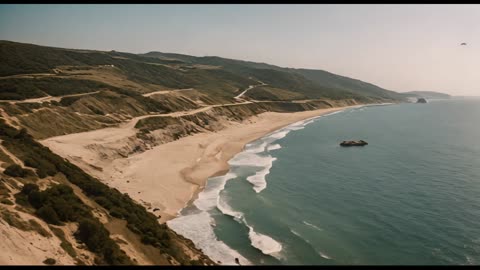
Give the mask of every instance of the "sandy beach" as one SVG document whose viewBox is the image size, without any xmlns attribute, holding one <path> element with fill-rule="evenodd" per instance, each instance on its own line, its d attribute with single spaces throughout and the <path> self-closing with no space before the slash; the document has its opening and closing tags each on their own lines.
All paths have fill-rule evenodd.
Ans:
<svg viewBox="0 0 480 270">
<path fill-rule="evenodd" d="M 131 125 L 124 125 L 118 128 L 110 128 L 50 138 L 41 142 L 50 149 L 121 192 L 126 193 L 135 200 L 141 203 L 150 211 L 159 216 L 159 221 L 164 222 L 175 217 L 204 187 L 208 178 L 212 176 L 221 175 L 227 172 L 229 168 L 228 161 L 243 149 L 246 144 L 280 128 L 299 121 L 355 106 L 350 106 L 291 113 L 282 113 L 266 112 L 250 118 L 240 123 L 232 122 L 224 123 L 227 127 L 217 132 L 206 132 L 193 135 L 171 142 L 162 144 L 144 152 L 133 155 L 127 158 L 105 159 L 98 147 L 91 147 L 91 145 L 123 143 L 129 140 L 127 136 L 132 136 Z"/>
</svg>

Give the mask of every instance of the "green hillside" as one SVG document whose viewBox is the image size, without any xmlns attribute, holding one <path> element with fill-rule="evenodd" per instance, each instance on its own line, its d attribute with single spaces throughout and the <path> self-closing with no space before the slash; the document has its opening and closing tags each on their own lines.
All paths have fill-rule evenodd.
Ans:
<svg viewBox="0 0 480 270">
<path fill-rule="evenodd" d="M 163 89 L 177 89 L 194 88 L 207 95 L 226 102 L 232 102 L 235 96 L 250 85 L 259 84 L 260 81 L 269 85 L 269 94 L 252 91 L 246 96 L 261 100 L 267 97 L 276 100 L 287 97 L 292 99 L 303 98 L 315 99 L 320 98 L 340 99 L 351 98 L 363 101 L 403 100 L 404 96 L 368 83 L 319 70 L 296 69 L 284 68 L 268 64 L 215 57 L 199 57 L 177 54 L 154 52 L 143 54 L 121 53 L 123 52 L 68 49 L 49 47 L 0 40 L 0 77 L 4 80 L 14 76 L 16 81 L 3 81 L 0 85 L 0 96 L 4 99 L 16 99 L 42 97 L 46 93 L 51 95 L 88 92 L 110 84 L 110 89 L 125 88 L 143 93 Z M 121 86 L 113 84 L 104 74 L 106 70 L 98 71 L 101 67 L 111 67 L 110 75 L 125 83 Z M 61 84 L 55 79 L 33 81 L 24 74 L 36 74 L 36 76 L 54 76 L 63 80 Z M 69 75 L 71 79 L 74 74 L 78 78 L 99 81 L 105 85 L 94 85 L 83 80 L 66 80 Z M 72 73 L 76 69 L 83 69 L 82 73 Z M 64 90 L 49 90 L 57 89 L 60 84 Z M 134 83 L 139 87 L 131 87 Z"/>
<path fill-rule="evenodd" d="M 163 59 L 176 59 L 187 63 L 217 66 L 234 73 L 255 78 L 276 88 L 297 93 L 298 94 L 293 96 L 303 96 L 309 98 L 319 98 L 323 97 L 336 99 L 341 98 L 356 98 L 360 100 L 370 99 L 403 100 L 405 97 L 393 91 L 387 90 L 372 84 L 320 70 L 298 69 L 284 68 L 268 64 L 217 57 L 197 57 L 179 54 L 164 53 L 158 52 L 150 52 L 143 55 Z"/>
</svg>

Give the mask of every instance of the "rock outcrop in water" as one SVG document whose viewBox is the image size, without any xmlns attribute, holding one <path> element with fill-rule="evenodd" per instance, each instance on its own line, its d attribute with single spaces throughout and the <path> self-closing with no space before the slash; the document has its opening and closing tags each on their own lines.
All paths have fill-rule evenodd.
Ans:
<svg viewBox="0 0 480 270">
<path fill-rule="evenodd" d="M 340 143 L 340 146 L 362 146 L 367 145 L 369 144 L 365 141 L 361 140 L 357 141 L 342 141 L 344 142 Z"/>
<path fill-rule="evenodd" d="M 418 98 L 416 103 L 427 103 L 426 99 L 424 98 Z"/>
</svg>

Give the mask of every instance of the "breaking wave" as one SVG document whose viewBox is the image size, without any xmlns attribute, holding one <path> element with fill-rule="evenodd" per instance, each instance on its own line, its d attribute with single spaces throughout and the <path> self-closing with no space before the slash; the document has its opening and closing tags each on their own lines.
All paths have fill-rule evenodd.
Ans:
<svg viewBox="0 0 480 270">
<path fill-rule="evenodd" d="M 249 229 L 249 238 L 253 247 L 257 248 L 259 250 L 264 254 L 269 255 L 280 252 L 282 249 L 282 245 L 269 236 L 255 232 L 252 227 L 247 225 Z"/>
<path fill-rule="evenodd" d="M 315 249 L 308 239 L 305 239 L 301 234 L 297 232 L 292 229 L 289 230 L 295 235 L 303 240 L 311 246 L 315 251 L 319 255 L 323 258 L 326 259 L 330 259 L 332 258 L 322 252 Z"/>
<path fill-rule="evenodd" d="M 269 151 L 276 150 L 281 148 L 281 145 L 277 144 L 272 144 L 274 145 L 270 145 L 267 147 L 267 151 Z"/>
<path fill-rule="evenodd" d="M 256 172 L 256 174 L 252 176 L 250 176 L 246 178 L 249 182 L 253 184 L 255 192 L 259 193 L 260 192 L 264 189 L 266 188 L 267 184 L 265 177 L 270 173 L 270 170 L 273 165 L 273 161 L 277 160 L 275 159 L 277 158 L 271 158 L 269 164 L 268 164 L 260 171 Z"/>
<path fill-rule="evenodd" d="M 341 110 L 320 116 L 313 117 L 308 119 L 291 124 L 281 129 L 275 131 L 256 141 L 246 145 L 244 151 L 238 154 L 228 162 L 232 166 L 236 166 L 257 167 L 262 168 L 246 178 L 246 180 L 252 184 L 255 192 L 259 193 L 267 187 L 266 177 L 270 172 L 274 162 L 277 159 L 268 154 L 270 151 L 282 148 L 276 141 L 285 137 L 289 132 L 303 129 L 307 125 L 314 122 L 318 118 L 342 112 Z"/>
<path fill-rule="evenodd" d="M 201 193 L 199 193 L 198 197 L 193 203 L 199 210 L 206 211 L 213 209 L 217 206 L 217 201 L 219 197 L 220 192 L 224 189 L 226 184 L 228 180 L 236 178 L 238 176 L 232 172 L 228 172 L 226 175 L 213 178 L 208 181 L 207 186 Z"/>
<path fill-rule="evenodd" d="M 214 209 L 218 209 L 224 215 L 231 216 L 234 220 L 248 228 L 248 237 L 252 246 L 260 251 L 264 254 L 279 258 L 283 245 L 268 235 L 256 232 L 252 226 L 248 224 L 243 213 L 234 210 L 220 194 L 225 188 L 227 182 L 240 176 L 234 172 L 235 167 L 251 167 L 256 169 L 253 175 L 246 176 L 246 180 L 252 184 L 255 192 L 259 193 L 267 187 L 266 177 L 269 173 L 276 158 L 271 156 L 268 152 L 281 148 L 280 144 L 274 142 L 285 137 L 290 131 L 300 130 L 320 117 L 340 113 L 341 111 L 335 112 L 297 122 L 269 134 L 258 140 L 246 145 L 244 150 L 236 155 L 228 162 L 231 167 L 230 171 L 225 176 L 213 177 L 208 180 L 205 189 L 199 194 L 197 199 L 193 202 L 193 206 L 199 209 L 192 212 L 187 213 L 167 222 L 167 225 L 176 232 L 192 240 L 198 248 L 215 261 L 227 265 L 235 265 L 235 258 L 238 258 L 242 265 L 251 264 L 251 262 L 236 251 L 217 238 L 213 229 L 213 224 L 214 220 L 211 214 Z M 321 229 L 312 224 L 305 222 L 304 223 L 320 230 Z M 330 259 L 324 254 L 319 254 L 323 257 Z"/>
<path fill-rule="evenodd" d="M 246 226 L 249 230 L 249 238 L 252 246 L 256 248 L 266 255 L 272 255 L 281 251 L 283 246 L 278 242 L 269 236 L 256 232 L 253 227 L 248 224 L 242 212 L 234 211 L 220 196 L 218 202 L 217 208 L 224 214 L 233 217 L 237 222 Z"/>
<path fill-rule="evenodd" d="M 167 221 L 167 225 L 176 232 L 192 240 L 195 244 L 197 248 L 199 248 L 213 260 L 225 265 L 236 265 L 235 258 L 238 258 L 240 263 L 243 265 L 248 264 L 252 264 L 250 262 L 236 251 L 232 249 L 223 242 L 217 239 L 211 225 L 212 219 L 208 212 L 202 211 L 200 213 L 182 216 L 169 221 Z"/>
</svg>

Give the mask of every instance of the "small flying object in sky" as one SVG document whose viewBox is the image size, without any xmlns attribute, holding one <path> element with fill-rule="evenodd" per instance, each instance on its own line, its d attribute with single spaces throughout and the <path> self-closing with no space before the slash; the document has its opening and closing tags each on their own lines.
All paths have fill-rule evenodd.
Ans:
<svg viewBox="0 0 480 270">
<path fill-rule="evenodd" d="M 468 44 L 466 43 L 462 43 L 459 45 L 464 45 L 464 46 Z"/>
</svg>

